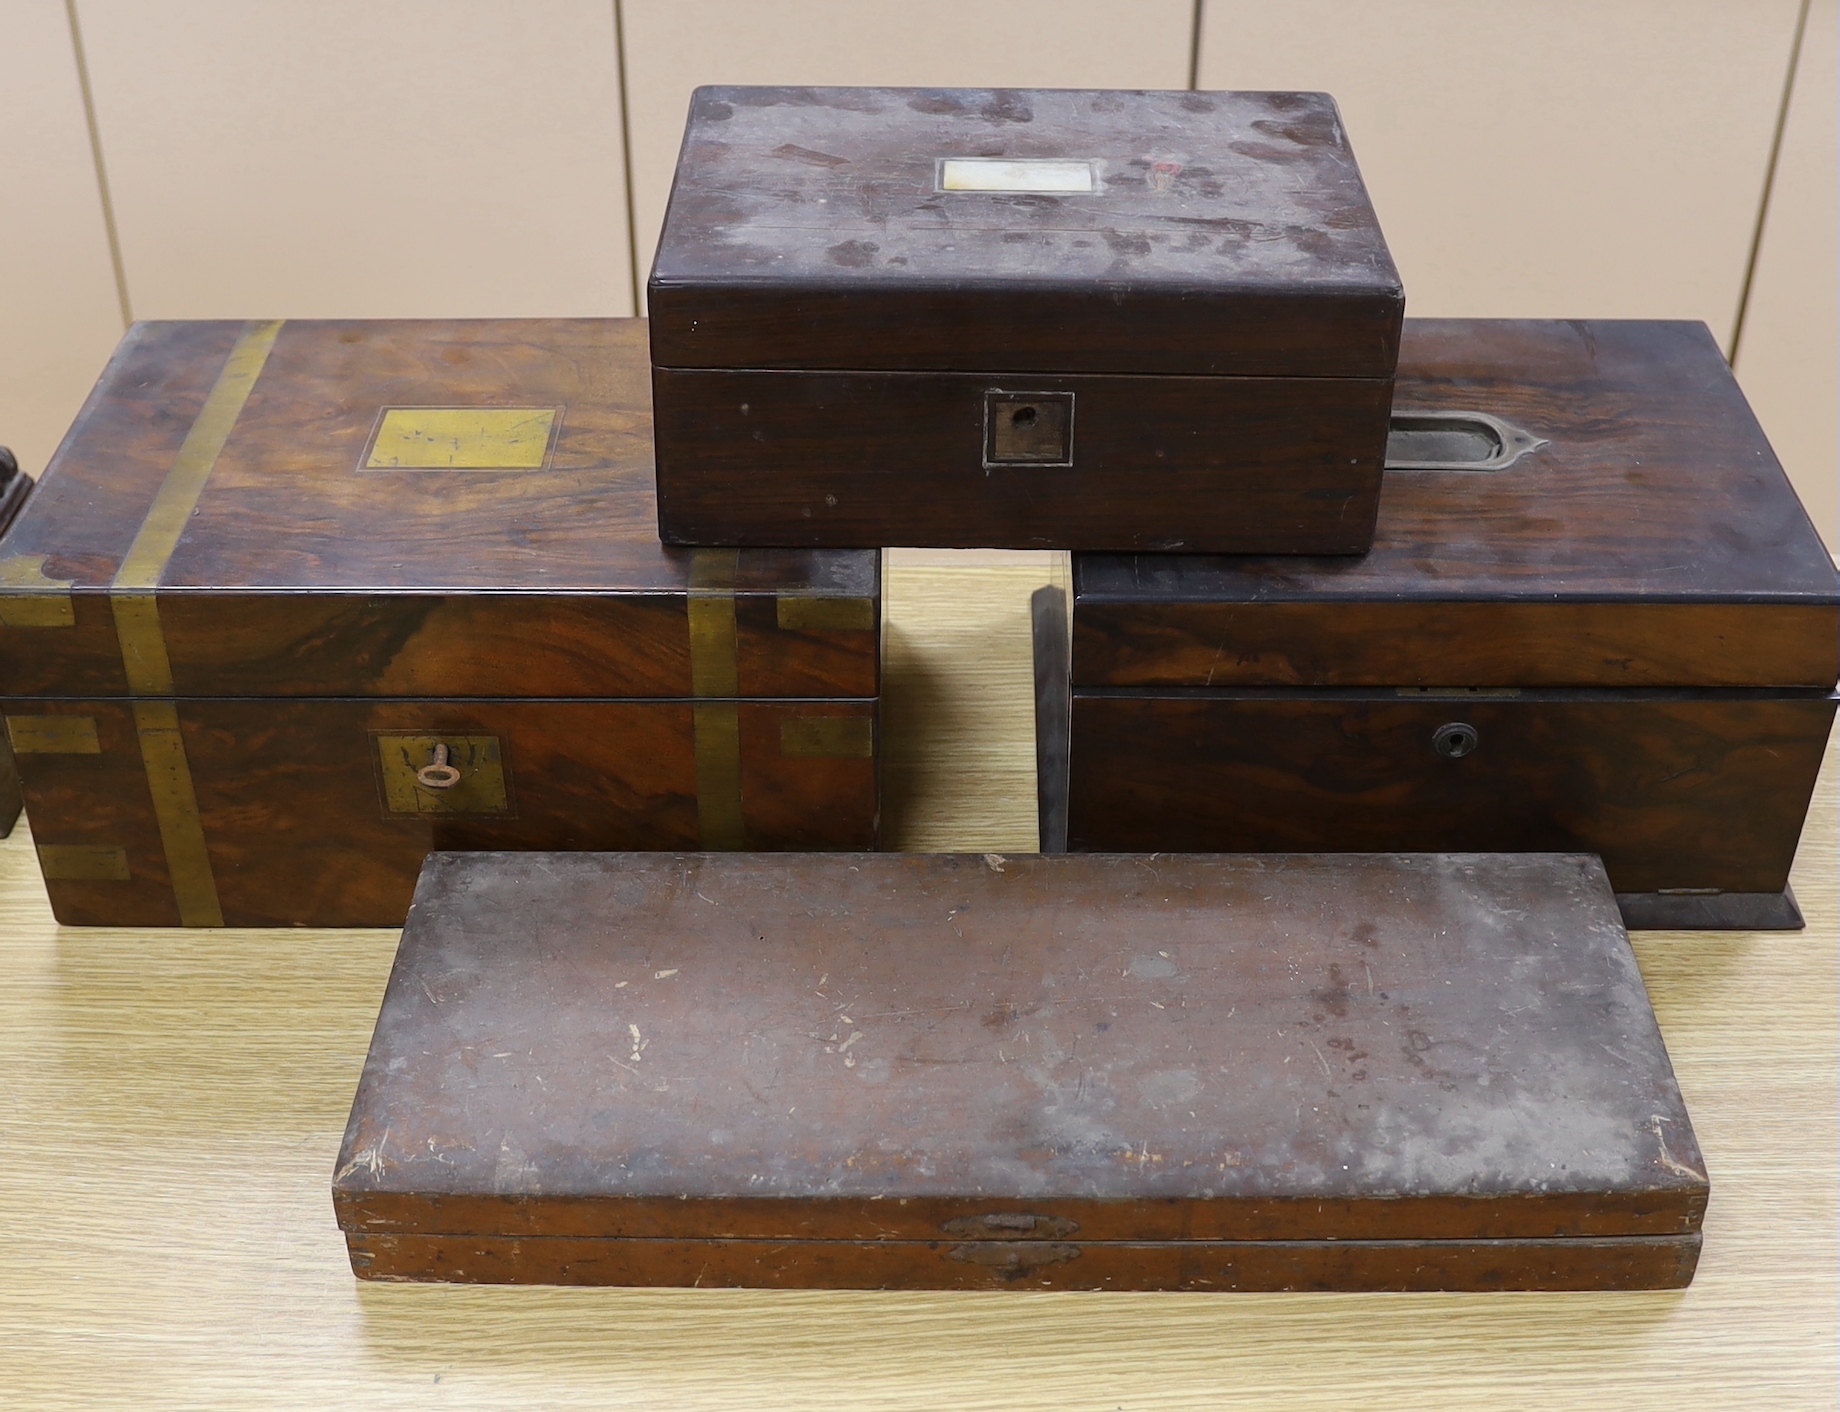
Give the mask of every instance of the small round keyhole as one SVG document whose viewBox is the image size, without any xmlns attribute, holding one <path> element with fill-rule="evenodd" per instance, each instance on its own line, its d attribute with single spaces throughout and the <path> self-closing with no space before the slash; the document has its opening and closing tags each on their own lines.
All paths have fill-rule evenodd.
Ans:
<svg viewBox="0 0 1840 1412">
<path fill-rule="evenodd" d="M 1464 723 L 1456 722 L 1442 725 L 1433 733 L 1432 742 L 1437 753 L 1449 759 L 1461 759 L 1474 751 L 1479 743 L 1479 734 L 1474 726 Z"/>
<path fill-rule="evenodd" d="M 1027 428 L 1033 426 L 1037 420 L 1037 409 L 1032 406 L 1022 406 L 1014 411 L 1011 416 L 1012 425 L 1019 428 Z"/>
</svg>

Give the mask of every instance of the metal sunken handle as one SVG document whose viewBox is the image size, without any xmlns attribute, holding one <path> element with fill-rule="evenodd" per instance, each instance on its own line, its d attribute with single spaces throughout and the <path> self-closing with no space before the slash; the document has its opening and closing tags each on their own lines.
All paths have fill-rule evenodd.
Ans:
<svg viewBox="0 0 1840 1412">
<path fill-rule="evenodd" d="M 1391 415 L 1385 462 L 1386 470 L 1497 471 L 1513 466 L 1523 455 L 1551 443 L 1492 415 L 1481 411 L 1395 410 Z"/>
</svg>

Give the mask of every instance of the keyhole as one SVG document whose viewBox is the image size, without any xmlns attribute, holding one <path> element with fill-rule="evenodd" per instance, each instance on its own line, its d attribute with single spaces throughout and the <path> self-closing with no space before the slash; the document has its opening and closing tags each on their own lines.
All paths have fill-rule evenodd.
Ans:
<svg viewBox="0 0 1840 1412">
<path fill-rule="evenodd" d="M 1452 759 L 1461 759 L 1474 751 L 1479 743 L 1479 734 L 1475 727 L 1466 723 L 1454 722 L 1440 726 L 1433 734 L 1432 741 L 1435 750 L 1442 756 Z"/>
<path fill-rule="evenodd" d="M 1012 425 L 1018 428 L 1027 428 L 1033 426 L 1037 419 L 1037 409 L 1032 406 L 1022 406 L 1014 411 L 1011 416 Z"/>
</svg>

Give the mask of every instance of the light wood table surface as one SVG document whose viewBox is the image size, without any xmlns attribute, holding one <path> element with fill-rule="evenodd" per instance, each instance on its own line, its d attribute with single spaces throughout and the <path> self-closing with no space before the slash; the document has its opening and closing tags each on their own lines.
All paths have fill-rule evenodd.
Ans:
<svg viewBox="0 0 1840 1412">
<path fill-rule="evenodd" d="M 330 1173 L 395 944 L 391 932 L 60 930 L 49 917 L 24 824 L 0 849 L 0 1406 L 23 1408 L 1001 1408 L 1393 1408 L 1832 1409 L 1836 1402 L 1837 1031 L 1835 761 L 1832 754 L 1794 879 L 1810 929 L 1788 934 L 1640 934 L 1636 947 L 1714 1180 L 1703 1262 L 1689 1291 L 1622 1295 L 1225 1295 L 667 1291 L 376 1285 L 352 1279 L 328 1198 Z M 1035 840 L 1027 598 L 1047 560 L 941 564 L 939 555 L 900 559 L 888 578 L 887 794 L 891 844 L 909 849 L 1029 851 Z"/>
</svg>

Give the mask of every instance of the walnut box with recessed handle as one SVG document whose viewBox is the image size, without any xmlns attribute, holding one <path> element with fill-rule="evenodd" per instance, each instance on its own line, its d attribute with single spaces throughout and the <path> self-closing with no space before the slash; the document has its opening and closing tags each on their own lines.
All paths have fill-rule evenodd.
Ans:
<svg viewBox="0 0 1840 1412">
<path fill-rule="evenodd" d="M 1362 559 L 1074 555 L 1070 601 L 1056 589 L 1037 601 L 1044 841 L 1077 850 L 1580 850 L 1600 853 L 1631 925 L 1650 927 L 1799 927 L 1787 880 L 1835 710 L 1840 614 L 1835 567 L 1704 325 L 1640 321 L 1406 320 L 1386 484 L 1374 549 Z"/>
<path fill-rule="evenodd" d="M 1368 1290 L 1638 1289 L 1684 1286 L 1695 1270 L 1709 1185 L 1690 1121 L 1602 866 L 1587 855 L 434 855 L 425 868 L 387 987 L 332 1183 L 353 1270 L 364 1278 L 492 1283 L 941 1289 Z"/>
<path fill-rule="evenodd" d="M 1322 93 L 714 87 L 696 90 L 648 289 L 658 427 L 659 525 L 668 542 L 711 545 L 884 545 L 1338 554 L 1363 552 L 1371 541 L 1404 295 L 1333 100 Z"/>
<path fill-rule="evenodd" d="M 642 320 L 181 322 L 139 324 L 129 333 L 29 501 L 0 544 L 0 697 L 52 906 L 63 923 L 121 925 L 400 926 L 422 858 L 433 848 L 875 848 L 878 839 L 879 559 L 874 551 L 668 549 L 655 536 L 647 334 Z"/>
</svg>

